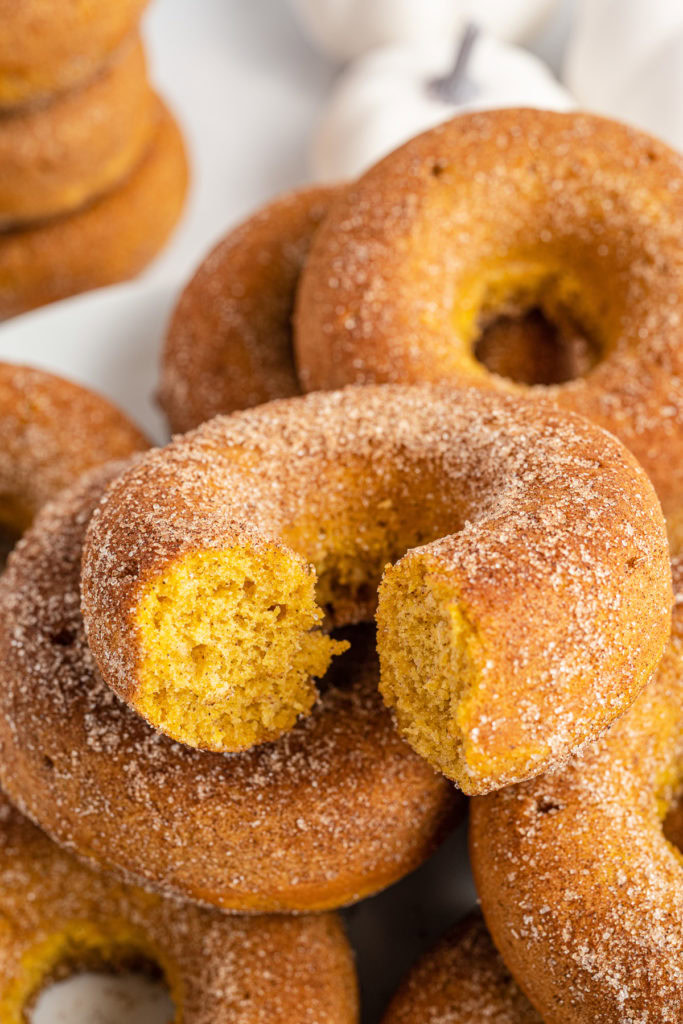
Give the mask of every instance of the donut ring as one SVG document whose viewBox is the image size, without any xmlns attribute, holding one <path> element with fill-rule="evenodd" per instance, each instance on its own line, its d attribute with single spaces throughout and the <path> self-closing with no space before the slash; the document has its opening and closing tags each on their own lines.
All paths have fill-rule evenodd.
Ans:
<svg viewBox="0 0 683 1024">
<path fill-rule="evenodd" d="M 511 977 L 495 948 L 480 916 L 474 913 L 450 932 L 417 963 L 396 993 L 381 1024 L 474 1024 L 478 1022 L 496 1024 L 543 1024 L 541 1019 Z"/>
<path fill-rule="evenodd" d="M 662 821 L 683 783 L 683 564 L 673 564 L 676 597 L 672 641 L 654 682 L 643 692 L 626 716 L 603 738 L 562 771 L 472 802 L 471 851 L 477 886 L 489 928 L 506 961 L 547 1024 L 582 1024 L 586 1021 L 616 1024 L 629 1020 L 655 1024 L 673 1024 L 683 1019 L 683 856 L 663 834 Z"/>
<path fill-rule="evenodd" d="M 108 467 L 46 508 L 13 552 L 0 585 L 0 658 L 0 772 L 11 798 L 59 842 L 83 858 L 162 891 L 231 910 L 292 911 L 326 909 L 355 901 L 390 884 L 421 864 L 463 808 L 456 792 L 399 738 L 377 692 L 377 673 L 372 656 L 339 668 L 312 715 L 276 743 L 231 756 L 201 752 L 176 743 L 159 734 L 119 701 L 95 673 L 78 607 L 82 539 L 89 517 L 114 469 Z"/>
<path fill-rule="evenodd" d="M 315 231 L 340 188 L 309 188 L 277 198 L 228 234 L 206 257 L 181 295 L 170 322 L 163 352 L 159 399 L 174 432 L 185 432 L 220 413 L 227 413 L 300 393 L 293 357 L 291 322 L 296 286 Z"/>
<path fill-rule="evenodd" d="M 669 563 L 661 510 L 645 473 L 619 442 L 579 417 L 514 398 L 469 389 L 378 387 L 310 395 L 215 419 L 136 462 L 112 484 L 90 522 L 83 553 L 82 606 L 91 651 L 106 682 L 156 727 L 185 743 L 216 750 L 242 749 L 286 731 L 316 700 L 312 676 L 322 676 L 338 646 L 316 628 L 326 606 L 333 622 L 359 621 L 372 615 L 380 579 L 378 621 L 383 697 L 396 710 L 399 728 L 416 750 L 468 793 L 478 792 L 539 773 L 603 730 L 631 704 L 657 664 L 667 643 L 671 600 Z"/>
<path fill-rule="evenodd" d="M 0 120 L 0 228 L 15 227 L 21 224 L 71 212 L 105 192 L 126 177 L 141 160 L 157 126 L 158 106 L 147 80 L 143 48 L 138 37 L 129 42 L 109 65 L 85 87 L 60 97 L 47 106 L 3 116 Z"/>
<path fill-rule="evenodd" d="M 140 165 L 124 183 L 89 206 L 67 217 L 0 235 L 0 319 L 67 296 L 134 276 L 153 258 L 165 242 L 180 214 L 187 186 L 187 168 L 182 139 L 175 123 L 168 112 L 162 107 L 160 120 L 150 148 Z"/>
<path fill-rule="evenodd" d="M 315 1024 L 356 1024 L 357 996 L 352 954 L 336 915 L 289 917 L 237 917 L 162 899 L 90 871 L 61 850 L 0 796 L 0 1018 L 4 1024 L 23 1024 L 40 991 L 54 981 L 84 969 L 120 968 L 142 963 L 162 969 L 176 1007 L 175 1021 L 191 1024 L 228 1020 L 237 1024 L 291 1024 L 293 1020 Z"/>
<path fill-rule="evenodd" d="M 316 236 L 302 276 L 297 302 L 295 347 L 302 390 L 335 388 L 351 383 L 451 380 L 550 399 L 593 420 L 619 437 L 645 467 L 663 504 L 673 549 L 683 545 L 683 460 L 669 457 L 683 444 L 683 346 L 680 341 L 683 300 L 683 158 L 659 142 L 635 130 L 592 115 L 531 110 L 502 110 L 465 114 L 408 142 L 347 188 Z M 588 334 L 588 350 L 574 369 L 586 375 L 551 387 L 525 387 L 491 374 L 475 357 L 477 338 L 498 314 L 521 313 L 538 305 L 569 340 L 580 323 Z"/>
<path fill-rule="evenodd" d="M 18 534 L 28 527 L 40 507 L 89 469 L 113 459 L 120 459 L 149 446 L 142 434 L 121 412 L 102 397 L 74 383 L 37 369 L 0 362 L 0 436 L 3 440 L 0 450 L 0 527 Z"/>
<path fill-rule="evenodd" d="M 79 0 L 0 0 L 0 22 L 3 30 L 0 39 L 0 108 L 14 108 L 50 99 L 55 94 L 77 86 L 96 74 L 117 48 L 135 29 L 147 0 L 118 0 L 114 3 L 100 4 L 85 4 Z"/>
</svg>

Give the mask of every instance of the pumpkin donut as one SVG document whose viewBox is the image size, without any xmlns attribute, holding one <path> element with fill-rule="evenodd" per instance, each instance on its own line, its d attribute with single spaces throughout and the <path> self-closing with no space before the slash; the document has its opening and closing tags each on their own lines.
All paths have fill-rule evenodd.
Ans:
<svg viewBox="0 0 683 1024">
<path fill-rule="evenodd" d="M 324 611 L 338 624 L 372 617 L 379 580 L 378 637 L 384 700 L 396 710 L 399 728 L 418 752 L 467 792 L 478 792 L 537 774 L 601 732 L 628 707 L 654 670 L 667 643 L 670 615 L 670 572 L 661 509 L 642 469 L 620 443 L 580 417 L 512 397 L 466 389 L 388 386 L 302 396 L 213 420 L 138 461 L 113 482 L 90 522 L 83 554 L 82 606 L 90 647 L 105 681 L 153 725 L 182 742 L 213 750 L 240 750 L 282 734 L 316 701 L 313 677 L 322 677 L 339 643 L 318 630 Z"/>
<path fill-rule="evenodd" d="M 72 382 L 37 369 L 0 362 L 0 527 L 17 534 L 28 527 L 40 507 L 64 488 L 73 484 L 80 475 L 95 466 L 113 459 L 120 459 L 149 446 L 143 435 L 121 412 L 102 397 Z"/>
<path fill-rule="evenodd" d="M 179 216 L 187 187 L 187 165 L 181 136 L 170 114 L 159 104 L 159 120 L 149 149 L 140 164 L 123 184 L 80 211 L 46 223 L 0 234 L 0 317 L 6 317 L 73 294 L 134 276 L 154 257 L 166 240 Z"/>
<path fill-rule="evenodd" d="M 161 736 L 117 698 L 95 672 L 78 607 L 82 539 L 89 519 L 115 469 L 107 466 L 47 507 L 11 554 L 0 588 L 0 774 L 12 799 L 60 843 L 87 860 L 163 892 L 232 910 L 292 911 L 325 909 L 352 902 L 387 886 L 417 866 L 430 854 L 463 805 L 452 786 L 412 751 L 398 735 L 378 693 L 375 647 L 357 636 L 353 650 L 326 679 L 324 691 L 313 713 L 277 742 L 231 756 L 198 751 Z"/>
<path fill-rule="evenodd" d="M 544 1024 L 514 981 L 497 952 L 480 916 L 473 914 L 449 933 L 417 963 L 395 995 L 381 1024 L 491 1024 Z"/>
<path fill-rule="evenodd" d="M 593 115 L 512 109 L 467 114 L 418 136 L 387 157 L 344 192 L 317 234 L 303 273 L 297 301 L 295 347 L 302 390 L 336 388 L 349 383 L 406 382 L 449 380 L 550 399 L 595 421 L 619 437 L 646 469 L 662 502 L 674 549 L 683 544 L 683 460 L 676 455 L 683 444 L 683 246 L 683 158 L 665 145 L 636 130 Z M 551 385 L 534 387 L 501 378 L 476 359 L 487 330 L 501 317 L 521 317 L 538 309 L 556 330 L 560 377 L 548 375 Z"/>
<path fill-rule="evenodd" d="M 81 0 L 0 0 L 0 108 L 14 108 L 53 98 L 53 94 L 75 87 L 95 76 L 121 43 L 134 31 L 147 0 L 118 0 L 114 3 L 85 3 Z"/>
<path fill-rule="evenodd" d="M 683 1019 L 683 856 L 662 831 L 668 809 L 683 790 L 683 564 L 674 564 L 675 603 L 672 640 L 654 681 L 606 736 L 559 772 L 472 802 L 471 851 L 475 876 L 487 923 L 505 960 L 547 1024 L 622 1024 L 625 1020 L 647 1024 L 676 1024 Z"/>
<path fill-rule="evenodd" d="M 4 1024 L 23 1024 L 41 991 L 51 983 L 79 971 L 147 966 L 163 973 L 176 1009 L 175 1021 L 190 1024 L 229 1021 L 238 1024 L 290 1024 L 294 1021 L 310 1024 L 357 1024 L 357 996 L 352 954 L 336 915 L 289 917 L 239 917 L 163 899 L 92 872 L 56 846 L 0 795 L 0 1018 Z"/>
<path fill-rule="evenodd" d="M 181 295 L 170 322 L 163 353 L 159 399 L 174 432 L 185 432 L 214 416 L 300 393 L 293 359 L 291 322 L 296 286 L 315 231 L 340 188 L 309 188 L 277 198 L 228 234 L 206 257 Z"/>
<path fill-rule="evenodd" d="M 144 53 L 138 37 L 130 41 L 104 70 L 83 88 L 63 95 L 49 105 L 0 117 L 0 228 L 5 228 L 70 212 L 105 192 L 129 174 L 142 158 L 157 126 L 158 106 L 147 80 Z"/>
</svg>

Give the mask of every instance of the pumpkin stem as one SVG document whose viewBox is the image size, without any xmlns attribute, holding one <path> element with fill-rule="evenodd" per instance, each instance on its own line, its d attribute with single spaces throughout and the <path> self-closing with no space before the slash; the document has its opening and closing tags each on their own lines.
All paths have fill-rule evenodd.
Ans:
<svg viewBox="0 0 683 1024">
<path fill-rule="evenodd" d="M 446 102 L 453 103 L 465 102 L 473 97 L 476 92 L 475 86 L 467 77 L 467 71 L 474 45 L 480 34 L 480 28 L 470 21 L 466 26 L 458 44 L 453 67 L 446 75 L 433 79 L 429 84 L 430 90 L 440 99 Z"/>
</svg>

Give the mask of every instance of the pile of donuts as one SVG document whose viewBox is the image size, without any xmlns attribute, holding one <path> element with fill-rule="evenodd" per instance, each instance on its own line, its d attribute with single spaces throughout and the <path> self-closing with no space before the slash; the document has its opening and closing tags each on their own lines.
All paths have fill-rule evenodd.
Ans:
<svg viewBox="0 0 683 1024">
<path fill-rule="evenodd" d="M 683 159 L 649 136 L 590 114 L 508 110 L 463 115 L 410 141 L 352 183 L 278 198 L 228 235 L 205 259 L 180 297 L 168 326 L 158 396 L 175 437 L 156 449 L 104 399 L 39 371 L 5 365 L 0 378 L 0 521 L 18 536 L 0 581 L 0 781 L 15 810 L 3 811 L 0 868 L 13 882 L 0 888 L 0 1008 L 14 1022 L 50 979 L 83 965 L 150 962 L 163 971 L 184 1024 L 233 1021 L 353 1022 L 359 1013 L 352 957 L 334 911 L 384 889 L 424 862 L 469 806 L 470 856 L 482 912 L 458 923 L 413 969 L 387 1009 L 383 1024 L 587 1024 L 675 1024 L 683 1019 L 683 468 Z"/>
<path fill-rule="evenodd" d="M 115 3 L 95 4 L 72 0 L 53 5 L 43 0 L 1 0 L 0 13 L 0 319 L 69 295 L 131 277 L 143 268 L 164 244 L 180 214 L 187 185 L 187 167 L 183 141 L 174 119 L 148 81 L 138 22 L 147 0 L 119 0 Z"/>
</svg>

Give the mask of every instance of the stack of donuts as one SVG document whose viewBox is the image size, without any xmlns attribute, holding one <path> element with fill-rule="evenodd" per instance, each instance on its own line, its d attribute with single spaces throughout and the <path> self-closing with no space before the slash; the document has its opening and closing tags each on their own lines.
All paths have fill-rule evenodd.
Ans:
<svg viewBox="0 0 683 1024">
<path fill-rule="evenodd" d="M 71 0 L 55 4 L 45 0 L 1 0 L 0 11 L 0 315 L 6 317 L 71 294 L 130 277 L 142 269 L 164 243 L 180 213 L 187 184 L 187 167 L 182 139 L 174 119 L 148 81 L 138 23 L 145 0 L 119 0 L 115 3 L 89 4 Z"/>
<path fill-rule="evenodd" d="M 84 963 L 152 962 L 165 974 L 184 1022 L 355 1021 L 359 1012 L 349 950 L 333 912 L 393 884 L 424 861 L 470 805 L 470 855 L 482 912 L 459 923 L 413 968 L 386 1011 L 384 1024 L 587 1024 L 676 1024 L 683 1019 L 683 469 L 683 160 L 659 142 L 623 126 L 585 114 L 510 110 L 464 115 L 405 144 L 353 183 L 283 196 L 236 229 L 210 253 L 180 297 L 168 327 L 159 398 L 176 436 L 155 449 L 104 400 L 34 370 L 5 366 L 0 372 L 0 424 L 12 442 L 0 455 L 0 521 L 19 534 L 0 582 L 0 782 L 17 811 L 6 811 L 6 849 L 29 864 L 5 914 L 30 890 L 35 914 L 0 945 L 0 1002 L 14 1022 L 50 978 Z M 39 855 L 67 877 L 91 877 L 92 905 L 66 897 L 30 866 Z"/>
</svg>

